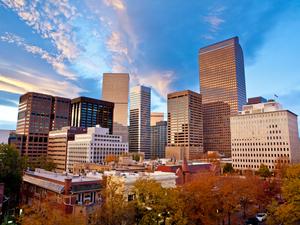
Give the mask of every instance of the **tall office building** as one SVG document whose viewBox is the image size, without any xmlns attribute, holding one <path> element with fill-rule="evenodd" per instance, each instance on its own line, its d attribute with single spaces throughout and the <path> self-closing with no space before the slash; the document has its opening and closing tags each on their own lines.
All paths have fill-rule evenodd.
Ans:
<svg viewBox="0 0 300 225">
<path fill-rule="evenodd" d="M 165 150 L 167 143 L 167 121 L 159 121 L 153 126 L 152 124 L 151 127 L 151 157 L 152 159 L 161 158 L 165 158 Z"/>
<path fill-rule="evenodd" d="M 64 127 L 60 129 L 52 131 L 49 132 L 48 149 L 47 153 L 48 159 L 52 160 L 53 162 L 56 166 L 56 170 L 57 172 L 61 172 L 66 171 L 67 152 L 68 142 L 74 140 L 75 136 L 75 134 L 80 134 L 85 133 L 87 132 L 86 128 L 76 127 Z"/>
<path fill-rule="evenodd" d="M 164 113 L 162 112 L 152 112 L 151 115 L 150 124 L 151 126 L 155 126 L 157 122 L 165 121 L 164 120 Z"/>
<path fill-rule="evenodd" d="M 130 115 L 129 138 L 129 152 L 136 152 L 140 153 L 141 152 L 145 154 L 145 158 L 148 159 L 151 157 L 150 122 L 151 100 L 151 90 L 149 87 L 141 86 L 137 86 L 130 89 Z"/>
<path fill-rule="evenodd" d="M 103 73 L 102 92 L 102 99 L 106 101 L 112 102 L 116 105 L 114 105 L 113 132 L 114 134 L 122 136 L 122 142 L 128 142 L 128 106 L 129 84 L 129 74 L 125 73 Z"/>
<path fill-rule="evenodd" d="M 276 164 L 300 163 L 300 151 L 298 131 L 297 115 L 288 110 L 284 110 L 279 103 L 272 101 L 244 105 L 242 112 L 237 115 L 232 116 L 230 120 L 231 124 L 232 159 L 234 169 L 243 170 L 259 170 L 262 163 L 271 170 L 276 169 Z"/>
<path fill-rule="evenodd" d="M 176 158 L 177 160 L 190 159 L 196 159 L 200 157 L 203 152 L 203 127 L 202 108 L 202 104 L 201 95 L 189 90 L 184 91 L 176 92 L 168 94 L 168 142 L 166 150 L 166 157 L 171 158 Z"/>
<path fill-rule="evenodd" d="M 21 148 L 20 151 L 22 155 L 26 155 L 32 162 L 42 156 L 46 156 L 47 152 L 48 136 L 50 130 L 59 129 L 64 126 L 68 126 L 70 121 L 70 104 L 71 100 L 69 99 L 42 94 L 38 93 L 30 92 L 25 94 L 20 97 L 18 115 L 16 134 L 18 137 L 22 137 L 21 139 L 17 138 L 16 139 L 23 143 L 15 143 L 17 147 Z"/>
<path fill-rule="evenodd" d="M 230 144 L 228 146 L 228 141 L 230 142 L 230 128 L 229 117 L 226 115 L 236 115 L 238 112 L 246 102 L 246 92 L 244 66 L 243 52 L 237 36 L 208 46 L 200 49 L 199 54 L 200 76 L 200 92 L 202 96 L 204 120 L 211 122 L 204 123 L 204 147 L 205 151 L 217 151 L 229 156 L 231 152 L 230 149 Z M 222 120 L 221 124 L 213 121 Z"/>
<path fill-rule="evenodd" d="M 71 121 L 71 126 L 74 127 L 84 127 L 82 128 L 95 127 L 97 124 L 104 128 L 108 128 L 111 135 L 113 131 L 113 119 L 114 103 L 100 100 L 86 97 L 79 97 L 71 100 L 71 114 L 72 112 Z"/>
</svg>

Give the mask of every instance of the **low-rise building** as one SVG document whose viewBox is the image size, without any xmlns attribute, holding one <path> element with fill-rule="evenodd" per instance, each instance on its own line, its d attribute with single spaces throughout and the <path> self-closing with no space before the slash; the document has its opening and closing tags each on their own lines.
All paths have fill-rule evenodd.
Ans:
<svg viewBox="0 0 300 225">
<path fill-rule="evenodd" d="M 243 110 L 236 116 L 232 116 L 230 121 L 231 129 L 232 161 L 234 169 L 243 170 L 258 170 L 263 163 L 265 165 L 271 170 L 275 169 L 277 163 L 296 163 L 300 162 L 300 155 L 298 129 L 297 115 L 290 111 L 282 109 L 281 105 L 274 101 L 269 101 L 256 104 L 250 104 L 243 106 Z"/>
<path fill-rule="evenodd" d="M 63 127 L 62 129 L 58 130 L 51 131 L 49 132 L 48 145 L 47 155 L 48 159 L 52 160 L 53 162 L 56 166 L 56 170 L 57 172 L 61 172 L 66 171 L 67 152 L 68 142 L 69 141 L 74 140 L 75 136 L 75 134 L 86 133 L 86 128 L 76 127 Z"/>
<path fill-rule="evenodd" d="M 21 193 L 22 193 L 22 204 L 31 204 L 35 202 L 46 201 L 54 204 L 63 211 L 68 214 L 73 213 L 87 213 L 92 207 L 101 203 L 101 197 L 100 192 L 103 186 L 102 183 L 102 176 L 100 175 L 90 173 L 85 176 L 75 176 L 71 174 L 50 172 L 38 168 L 34 171 L 26 171 L 23 177 L 23 181 Z"/>
<path fill-rule="evenodd" d="M 128 153 L 128 143 L 122 141 L 122 137 L 118 135 L 109 135 L 109 128 L 103 128 L 99 126 L 87 128 L 87 134 L 75 134 L 75 141 L 68 141 L 67 167 L 67 171 L 72 171 L 74 163 L 94 163 L 103 164 L 108 156 L 120 156 Z"/>
<path fill-rule="evenodd" d="M 114 170 L 110 171 L 105 171 L 104 174 L 108 183 L 107 187 L 108 186 L 113 186 L 113 184 L 117 185 L 119 193 L 124 193 L 125 198 L 129 201 L 134 199 L 133 187 L 134 187 L 135 182 L 141 179 L 152 180 L 153 180 L 159 183 L 164 188 L 175 188 L 176 186 L 176 179 L 177 177 L 175 173 L 169 172 L 160 172 L 162 171 L 148 172 L 133 173 L 125 172 L 121 172 Z"/>
</svg>

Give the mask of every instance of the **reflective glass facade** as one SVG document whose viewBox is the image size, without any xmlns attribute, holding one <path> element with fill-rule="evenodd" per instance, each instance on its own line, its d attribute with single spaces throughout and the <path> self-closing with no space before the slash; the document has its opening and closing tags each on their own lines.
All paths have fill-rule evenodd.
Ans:
<svg viewBox="0 0 300 225">
<path fill-rule="evenodd" d="M 42 156 L 47 156 L 47 151 L 48 137 L 49 131 L 62 128 L 64 126 L 68 126 L 70 121 L 70 104 L 71 100 L 66 98 L 56 97 L 39 93 L 30 92 L 21 96 L 19 102 L 18 119 L 16 132 L 17 136 L 22 137 L 21 143 L 16 142 L 15 144 L 20 151 L 22 155 L 28 156 L 30 162 L 33 162 Z"/>
<path fill-rule="evenodd" d="M 246 93 L 243 52 L 237 36 L 224 41 L 216 43 L 200 49 L 199 54 L 200 76 L 200 92 L 202 95 L 203 104 L 218 102 L 214 105 L 206 105 L 204 112 L 204 118 L 210 122 L 204 122 L 204 149 L 207 151 L 218 151 L 230 156 L 230 145 L 228 145 L 227 140 L 230 140 L 230 125 L 227 118 L 225 122 L 220 123 L 212 121 L 220 121 L 224 119 L 224 115 L 236 115 L 238 112 L 246 102 Z M 218 134 L 227 135 L 229 138 L 224 138 Z M 225 105 L 221 102 L 228 104 L 229 108 Z M 218 144 L 209 144 L 212 143 L 220 143 Z M 223 142 L 219 140 L 225 140 Z M 228 132 L 224 134 L 223 132 Z"/>
<path fill-rule="evenodd" d="M 113 130 L 113 119 L 114 103 L 95 99 L 84 97 L 80 97 L 72 100 L 71 105 L 72 109 L 71 126 L 76 127 L 84 127 L 82 128 L 95 127 L 97 124 L 104 128 L 109 128 L 109 133 L 112 134 Z"/>
<path fill-rule="evenodd" d="M 146 160 L 151 158 L 151 134 L 150 123 L 151 101 L 151 90 L 149 87 L 141 86 L 137 86 L 130 89 L 130 115 L 129 138 L 129 151 L 132 152 L 139 152 L 137 153 L 144 152 Z"/>
<path fill-rule="evenodd" d="M 194 159 L 199 158 L 203 150 L 203 125 L 202 110 L 201 95 L 191 91 L 187 90 L 168 94 L 168 142 L 166 152 L 166 157 L 174 157 L 177 159 L 182 159 L 185 157 L 188 159 Z"/>
</svg>

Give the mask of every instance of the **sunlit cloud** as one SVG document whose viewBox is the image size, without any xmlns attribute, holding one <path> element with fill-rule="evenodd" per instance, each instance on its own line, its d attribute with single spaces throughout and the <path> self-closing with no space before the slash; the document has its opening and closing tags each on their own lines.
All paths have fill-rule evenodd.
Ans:
<svg viewBox="0 0 300 225">
<path fill-rule="evenodd" d="M 126 7 L 122 0 L 104 0 L 104 3 L 108 6 L 112 6 L 114 9 L 123 11 L 124 9 L 125 11 Z"/>
<path fill-rule="evenodd" d="M 76 44 L 74 36 L 72 34 L 72 26 L 70 26 L 70 20 L 72 20 L 72 17 L 79 16 L 75 7 L 69 4 L 68 0 L 61 1 L 51 0 L 48 1 L 40 7 L 42 3 L 35 0 L 31 1 L 11 0 L 3 0 L 3 3 L 9 8 L 15 11 L 23 21 L 24 21 L 36 31 L 44 38 L 49 38 L 52 42 L 58 51 L 58 53 L 62 59 L 66 59 L 71 60 L 78 54 L 78 48 Z"/>
<path fill-rule="evenodd" d="M 61 81 L 53 79 L 49 76 L 45 77 L 38 73 L 31 70 L 27 70 L 24 68 L 20 68 L 16 67 L 7 69 L 7 74 L 0 73 L 0 91 L 4 91 L 10 93 L 23 94 L 27 92 L 39 92 L 52 95 L 58 96 L 71 97 L 69 98 L 78 97 L 79 93 L 85 91 L 74 84 L 67 81 Z"/>
<path fill-rule="evenodd" d="M 39 55 L 42 59 L 46 60 L 57 72 L 59 74 L 69 79 L 74 80 L 76 79 L 76 75 L 67 69 L 61 58 L 57 56 L 53 56 L 46 51 L 37 46 L 30 45 L 26 43 L 25 42 L 22 38 L 12 34 L 8 33 L 4 34 L 6 35 L 0 36 L 0 40 L 3 41 L 10 43 L 14 43 L 19 46 L 23 48 L 26 51 L 35 55 Z"/>
</svg>

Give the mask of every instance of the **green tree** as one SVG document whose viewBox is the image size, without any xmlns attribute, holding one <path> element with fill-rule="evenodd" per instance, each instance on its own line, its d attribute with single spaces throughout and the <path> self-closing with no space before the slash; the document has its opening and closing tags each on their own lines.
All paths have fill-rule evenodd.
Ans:
<svg viewBox="0 0 300 225">
<path fill-rule="evenodd" d="M 40 156 L 36 161 L 32 162 L 29 163 L 29 167 L 32 169 L 39 168 L 44 169 L 48 171 L 54 171 L 52 170 L 56 169 L 56 164 L 52 161 L 54 160 L 50 159 L 46 156 Z"/>
<path fill-rule="evenodd" d="M 233 173 L 234 171 L 234 170 L 231 163 L 226 163 L 223 168 L 223 173 Z"/>
<path fill-rule="evenodd" d="M 22 181 L 22 173 L 24 169 L 25 169 L 27 165 L 27 161 L 26 158 L 22 158 L 19 154 L 15 147 L 5 144 L 0 144 L 0 182 L 5 184 L 5 195 L 9 197 L 10 201 L 10 203 L 15 204 L 17 204 L 17 202 L 19 194 Z"/>
<path fill-rule="evenodd" d="M 272 175 L 272 173 L 266 165 L 262 164 L 261 163 L 259 170 L 257 172 L 258 175 L 265 178 L 273 176 Z"/>
</svg>

